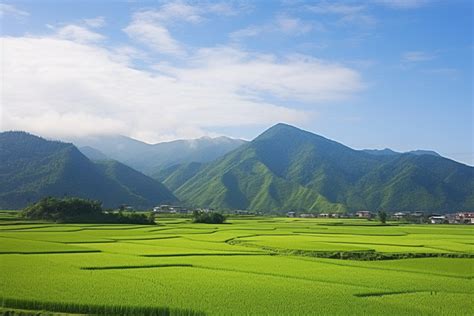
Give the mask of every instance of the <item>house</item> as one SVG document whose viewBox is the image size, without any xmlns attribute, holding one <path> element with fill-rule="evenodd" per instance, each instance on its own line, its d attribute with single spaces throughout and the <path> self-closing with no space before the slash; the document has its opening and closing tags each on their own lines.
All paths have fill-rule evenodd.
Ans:
<svg viewBox="0 0 474 316">
<path fill-rule="evenodd" d="M 464 224 L 474 224 L 474 212 L 457 212 L 455 216 L 456 222 Z"/>
<path fill-rule="evenodd" d="M 402 220 L 407 218 L 408 214 L 404 212 L 397 212 L 393 214 L 392 217 L 395 220 Z"/>
<path fill-rule="evenodd" d="M 304 213 L 306 214 L 300 214 L 300 216 L 298 217 L 305 218 L 311 218 L 315 217 L 314 214 L 308 214 Z"/>
<path fill-rule="evenodd" d="M 327 213 L 322 213 L 318 215 L 320 216 L 318 217 L 323 218 L 327 218 L 331 215 Z"/>
<path fill-rule="evenodd" d="M 446 216 L 430 216 L 429 219 L 431 224 L 439 224 L 448 223 Z"/>
<path fill-rule="evenodd" d="M 236 210 L 235 209 L 234 214 L 239 215 L 252 215 L 253 213 L 246 210 Z"/>
<path fill-rule="evenodd" d="M 410 213 L 409 217 L 410 221 L 416 223 L 420 223 L 420 224 L 424 222 L 425 220 L 425 216 L 424 212 L 420 211 L 417 211 Z"/>
<path fill-rule="evenodd" d="M 356 217 L 361 218 L 365 218 L 370 219 L 372 217 L 372 213 L 369 211 L 359 211 L 357 212 L 356 213 Z"/>
<path fill-rule="evenodd" d="M 287 217 L 295 217 L 296 216 L 296 212 L 294 212 L 290 211 L 292 212 L 287 212 Z"/>
</svg>

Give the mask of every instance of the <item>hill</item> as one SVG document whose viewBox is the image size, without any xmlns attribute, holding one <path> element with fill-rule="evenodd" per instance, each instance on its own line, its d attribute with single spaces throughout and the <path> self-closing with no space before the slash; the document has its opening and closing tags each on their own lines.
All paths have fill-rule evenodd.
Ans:
<svg viewBox="0 0 474 316">
<path fill-rule="evenodd" d="M 93 136 L 72 140 L 73 143 L 79 146 L 85 146 L 93 148 L 111 158 L 119 161 L 150 176 L 154 176 L 163 169 L 179 164 L 195 162 L 203 163 L 212 161 L 222 156 L 247 142 L 243 140 L 224 137 L 215 137 L 217 138 L 204 137 L 197 139 L 183 140 L 179 140 L 154 144 L 149 144 L 124 136 L 106 135 L 104 136 Z"/>
<path fill-rule="evenodd" d="M 127 204 L 139 208 L 149 208 L 159 203 L 175 201 L 174 195 L 160 183 L 118 162 L 102 162 L 98 164 L 93 163 L 78 150 L 74 145 L 55 141 L 51 141 L 23 132 L 2 132 L 0 136 L 0 208 L 7 209 L 15 209 L 24 207 L 28 204 L 35 202 L 45 196 L 54 196 L 58 197 L 71 196 L 101 200 L 105 207 L 116 207 L 122 204 Z"/>
<path fill-rule="evenodd" d="M 296 210 L 318 212 L 338 212 L 361 209 L 376 210 L 419 210 L 443 212 L 464 209 L 474 209 L 474 168 L 453 161 L 439 156 L 391 153 L 381 155 L 358 151 L 318 135 L 284 124 L 277 124 L 249 143 L 242 146 L 216 161 L 209 164 L 176 189 L 175 194 L 183 200 L 197 206 L 207 206 L 216 208 L 247 209 L 265 211 L 275 210 L 279 211 Z"/>
</svg>

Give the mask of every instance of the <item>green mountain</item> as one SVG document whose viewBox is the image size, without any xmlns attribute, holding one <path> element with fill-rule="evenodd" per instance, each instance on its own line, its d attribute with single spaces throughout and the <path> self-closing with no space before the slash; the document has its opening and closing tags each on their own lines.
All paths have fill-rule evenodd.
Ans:
<svg viewBox="0 0 474 316">
<path fill-rule="evenodd" d="M 151 176 L 161 182 L 168 188 L 172 191 L 176 190 L 178 188 L 191 178 L 206 166 L 204 163 L 194 162 L 189 162 L 191 163 L 177 164 L 173 165 L 167 168 L 161 170 L 153 175 Z"/>
<path fill-rule="evenodd" d="M 50 141 L 22 132 L 5 132 L 0 134 L 0 209 L 21 208 L 40 199 L 45 196 L 54 196 L 58 197 L 71 196 L 101 200 L 105 207 L 116 207 L 122 204 L 127 204 L 139 208 L 148 208 L 160 203 L 177 201 L 175 196 L 165 187 L 160 183 L 118 162 L 103 162 L 93 163 L 71 144 L 54 141 Z"/>
<path fill-rule="evenodd" d="M 184 164 L 192 162 L 197 162 L 201 163 L 213 161 L 247 142 L 243 140 L 224 137 L 215 137 L 217 138 L 204 137 L 197 139 L 183 140 L 179 140 L 154 144 L 148 144 L 125 136 L 109 135 L 102 136 L 92 136 L 71 140 L 82 149 L 87 146 L 85 154 L 90 154 L 93 158 L 99 151 L 107 156 L 130 166 L 148 175 L 154 176 L 163 169 L 179 164 Z M 90 148 L 94 149 L 97 151 L 92 153 Z"/>
<path fill-rule="evenodd" d="M 383 209 L 391 211 L 401 210 L 452 211 L 463 209 L 474 209 L 474 168 L 432 154 L 401 154 L 379 155 L 356 150 L 320 136 L 283 124 L 277 124 L 253 140 L 204 167 L 175 190 L 175 194 L 184 201 L 193 205 L 229 209 L 246 209 L 264 211 L 278 211 L 297 210 L 313 212 L 338 212 L 361 209 L 376 210 Z"/>
</svg>

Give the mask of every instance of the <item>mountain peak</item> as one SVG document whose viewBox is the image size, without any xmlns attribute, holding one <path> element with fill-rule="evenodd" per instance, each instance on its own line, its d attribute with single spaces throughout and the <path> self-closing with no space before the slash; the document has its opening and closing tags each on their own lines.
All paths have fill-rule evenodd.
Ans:
<svg viewBox="0 0 474 316">
<path fill-rule="evenodd" d="M 297 139 L 307 141 L 316 141 L 324 143 L 331 143 L 338 144 L 338 143 L 319 135 L 293 126 L 285 123 L 278 123 L 265 131 L 253 140 L 253 142 L 271 139 L 275 139 L 277 141 L 281 141 L 288 140 L 292 141 Z"/>
</svg>

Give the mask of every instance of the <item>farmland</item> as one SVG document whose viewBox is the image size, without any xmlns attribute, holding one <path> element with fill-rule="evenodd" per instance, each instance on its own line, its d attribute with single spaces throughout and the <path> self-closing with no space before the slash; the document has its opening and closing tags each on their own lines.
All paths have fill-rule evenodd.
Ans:
<svg viewBox="0 0 474 316">
<path fill-rule="evenodd" d="M 238 314 L 304 314 L 359 315 L 367 314 L 470 315 L 474 313 L 473 261 L 474 231 L 472 226 L 424 225 L 402 225 L 380 226 L 365 220 L 262 218 L 232 218 L 222 225 L 194 224 L 185 218 L 159 218 L 157 226 L 31 223 L 17 220 L 12 213 L 4 212 L 0 224 L 0 294 L 5 309 L 33 309 L 76 313 L 167 314 L 221 315 Z"/>
</svg>

